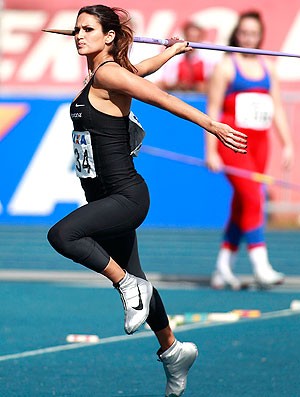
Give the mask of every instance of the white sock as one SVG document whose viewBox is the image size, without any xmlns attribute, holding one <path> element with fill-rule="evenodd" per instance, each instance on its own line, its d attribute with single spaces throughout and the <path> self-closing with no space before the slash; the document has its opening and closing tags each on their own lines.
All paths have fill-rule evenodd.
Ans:
<svg viewBox="0 0 300 397">
<path fill-rule="evenodd" d="M 216 265 L 216 269 L 220 271 L 222 273 L 226 272 L 225 273 L 229 270 L 232 270 L 235 264 L 237 256 L 237 251 L 233 251 L 228 248 L 222 247 L 219 252 L 217 258 Z"/>
<path fill-rule="evenodd" d="M 266 246 L 260 246 L 258 247 L 252 248 L 248 250 L 248 252 L 249 258 L 253 268 L 254 272 L 258 272 L 263 271 L 266 267 L 270 267 L 267 250 Z"/>
<path fill-rule="evenodd" d="M 269 261 L 268 257 L 267 248 L 263 246 L 253 248 L 248 250 L 250 260 L 252 264 L 253 268 L 253 272 L 255 277 L 260 284 L 264 285 L 281 284 L 284 279 L 284 275 L 281 273 L 274 270 Z"/>
<path fill-rule="evenodd" d="M 172 345 L 165 351 L 158 356 L 163 359 L 168 358 L 172 356 L 175 350 L 176 350 L 179 343 L 176 339 L 175 339 Z"/>
</svg>

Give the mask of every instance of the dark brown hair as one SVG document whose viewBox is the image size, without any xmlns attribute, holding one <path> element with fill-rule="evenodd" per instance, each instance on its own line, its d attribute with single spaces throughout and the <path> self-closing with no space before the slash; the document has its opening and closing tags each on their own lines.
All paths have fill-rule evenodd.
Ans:
<svg viewBox="0 0 300 397">
<path fill-rule="evenodd" d="M 80 14 L 85 13 L 95 16 L 101 25 L 104 34 L 112 30 L 115 32 L 115 38 L 109 50 L 109 54 L 112 55 L 116 63 L 130 71 L 136 74 L 137 70 L 131 63 L 128 56 L 130 46 L 133 42 L 133 32 L 129 25 L 130 17 L 127 11 L 120 8 L 111 8 L 104 5 L 94 5 L 92 6 L 86 6 L 81 8 L 78 12 L 77 19 Z"/>
<path fill-rule="evenodd" d="M 252 10 L 253 11 L 248 11 L 241 14 L 240 15 L 237 23 L 230 36 L 228 44 L 231 46 L 238 47 L 239 43 L 237 37 L 237 33 L 243 20 L 249 18 L 255 19 L 259 24 L 260 25 L 261 33 L 261 38 L 257 46 L 259 49 L 261 45 L 263 40 L 265 28 L 261 15 L 258 11 Z"/>
</svg>

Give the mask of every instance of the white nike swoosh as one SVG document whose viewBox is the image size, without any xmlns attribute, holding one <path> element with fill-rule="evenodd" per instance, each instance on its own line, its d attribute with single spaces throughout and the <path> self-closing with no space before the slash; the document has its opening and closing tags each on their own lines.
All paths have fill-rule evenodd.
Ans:
<svg viewBox="0 0 300 397">
<path fill-rule="evenodd" d="M 83 104 L 77 104 L 76 102 L 75 107 L 81 107 L 86 105 Z"/>
</svg>

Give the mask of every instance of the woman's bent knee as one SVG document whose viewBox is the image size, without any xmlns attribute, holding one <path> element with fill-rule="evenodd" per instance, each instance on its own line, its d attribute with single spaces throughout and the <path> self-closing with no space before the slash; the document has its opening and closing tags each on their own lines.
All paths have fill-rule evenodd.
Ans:
<svg viewBox="0 0 300 397">
<path fill-rule="evenodd" d="M 70 239 L 68 238 L 68 234 L 63 229 L 60 225 L 61 224 L 57 223 L 48 231 L 47 238 L 50 244 L 56 251 L 65 256 L 68 256 L 69 247 L 70 243 Z"/>
</svg>

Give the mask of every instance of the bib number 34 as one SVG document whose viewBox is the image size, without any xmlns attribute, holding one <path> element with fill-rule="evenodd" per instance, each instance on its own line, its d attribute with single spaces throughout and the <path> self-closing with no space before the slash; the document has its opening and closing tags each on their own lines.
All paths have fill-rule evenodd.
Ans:
<svg viewBox="0 0 300 397">
<path fill-rule="evenodd" d="M 73 131 L 72 136 L 73 141 L 74 159 L 75 165 L 76 175 L 81 178 L 95 178 L 96 176 L 95 167 L 92 148 L 91 141 L 91 137 L 88 131 L 79 132 L 77 131 Z"/>
</svg>

